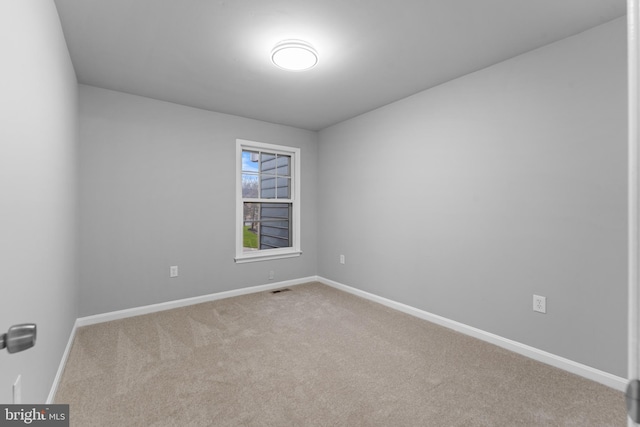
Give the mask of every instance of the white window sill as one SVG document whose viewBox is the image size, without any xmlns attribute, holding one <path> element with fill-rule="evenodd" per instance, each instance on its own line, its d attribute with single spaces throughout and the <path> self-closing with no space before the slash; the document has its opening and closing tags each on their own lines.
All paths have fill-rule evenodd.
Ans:
<svg viewBox="0 0 640 427">
<path fill-rule="evenodd" d="M 303 253 L 300 251 L 293 251 L 274 253 L 260 253 L 259 251 L 254 253 L 245 253 L 239 256 L 234 257 L 237 264 L 253 262 L 273 260 L 280 259 L 291 258 L 300 256 Z"/>
</svg>

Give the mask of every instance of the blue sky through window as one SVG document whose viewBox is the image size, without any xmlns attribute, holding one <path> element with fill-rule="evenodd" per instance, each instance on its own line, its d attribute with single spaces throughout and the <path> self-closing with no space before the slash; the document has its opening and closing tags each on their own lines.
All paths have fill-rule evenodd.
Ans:
<svg viewBox="0 0 640 427">
<path fill-rule="evenodd" d="M 242 170 L 248 172 L 259 172 L 259 163 L 257 160 L 257 152 L 242 151 Z M 254 157 L 255 161 L 252 160 L 252 154 Z"/>
</svg>

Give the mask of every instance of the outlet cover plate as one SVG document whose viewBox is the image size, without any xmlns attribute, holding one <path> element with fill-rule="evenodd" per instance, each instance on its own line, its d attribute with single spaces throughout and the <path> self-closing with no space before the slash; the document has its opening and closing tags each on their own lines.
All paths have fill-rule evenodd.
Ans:
<svg viewBox="0 0 640 427">
<path fill-rule="evenodd" d="M 542 313 L 546 313 L 546 297 L 537 295 L 533 295 L 533 311 Z"/>
</svg>

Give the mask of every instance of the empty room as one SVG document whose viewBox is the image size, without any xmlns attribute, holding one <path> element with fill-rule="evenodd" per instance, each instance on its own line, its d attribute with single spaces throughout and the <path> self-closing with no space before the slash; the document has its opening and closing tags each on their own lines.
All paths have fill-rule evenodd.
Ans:
<svg viewBox="0 0 640 427">
<path fill-rule="evenodd" d="M 0 260 L 2 267 L 0 329 L 0 423 L 38 425 L 42 413 L 68 425 L 443 426 L 621 426 L 640 414 L 640 390 L 637 386 L 637 285 L 637 174 L 633 88 L 635 0 L 483 0 L 477 1 L 283 0 L 0 0 Z"/>
</svg>

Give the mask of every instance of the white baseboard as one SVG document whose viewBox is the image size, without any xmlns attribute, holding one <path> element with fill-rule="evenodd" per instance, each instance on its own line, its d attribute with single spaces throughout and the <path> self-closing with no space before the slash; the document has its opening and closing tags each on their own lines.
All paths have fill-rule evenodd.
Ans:
<svg viewBox="0 0 640 427">
<path fill-rule="evenodd" d="M 315 281 L 372 301 L 379 303 L 388 307 L 490 343 L 522 355 L 597 382 L 617 390 L 624 392 L 628 380 L 550 353 L 479 329 L 382 297 L 318 276 L 311 276 L 303 278 L 244 288 L 212 294 L 111 312 L 79 318 L 76 320 L 47 400 L 48 404 L 52 403 L 78 327 L 146 314 L 242 295 L 297 285 Z"/>
<path fill-rule="evenodd" d="M 48 404 L 52 404 L 75 337 L 76 331 L 78 327 L 84 326 L 156 312 L 222 299 L 253 293 L 297 285 L 314 281 L 318 281 L 317 275 L 304 278 L 284 281 L 227 291 L 195 297 L 161 303 L 94 315 L 76 319 L 60 363 L 46 402 Z"/>
<path fill-rule="evenodd" d="M 318 280 L 317 275 L 303 278 L 243 288 L 195 297 L 171 301 L 128 309 L 94 315 L 78 318 L 76 323 L 78 327 L 147 314 L 177 308 L 242 295 L 276 289 L 289 286 L 293 286 Z"/>
<path fill-rule="evenodd" d="M 317 281 L 332 287 L 381 304 L 391 308 L 445 327 L 498 346 L 516 353 L 597 382 L 617 390 L 624 392 L 627 384 L 627 380 L 611 374 L 521 343 L 493 334 L 422 310 L 339 283 L 319 276 Z"/>
<path fill-rule="evenodd" d="M 56 394 L 60 380 L 64 371 L 66 364 L 75 336 L 78 325 L 78 320 L 76 319 L 73 326 L 66 346 L 50 391 L 45 404 L 52 404 Z"/>
</svg>

